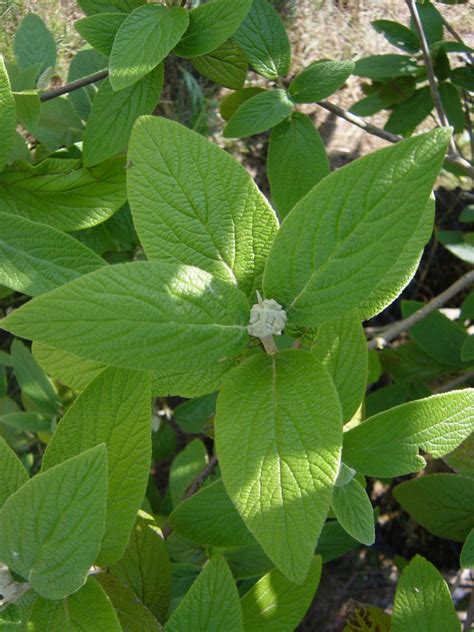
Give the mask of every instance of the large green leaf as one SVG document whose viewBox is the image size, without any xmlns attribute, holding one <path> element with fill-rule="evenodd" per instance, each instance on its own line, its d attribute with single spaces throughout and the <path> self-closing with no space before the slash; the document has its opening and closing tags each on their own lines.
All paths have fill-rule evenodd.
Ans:
<svg viewBox="0 0 474 632">
<path fill-rule="evenodd" d="M 71 237 L 49 226 L 30 221 L 16 215 L 0 213 L 0 222 L 2 229 L 0 236 L 0 283 L 17 291 L 31 296 L 35 296 L 48 291 L 71 280 L 105 265 L 105 261 L 90 249 Z"/>
<path fill-rule="evenodd" d="M 390 477 L 403 475 L 422 469 L 426 463 L 424 458 L 418 453 L 420 448 L 437 458 L 455 449 L 474 429 L 474 389 L 465 389 L 406 403 L 378 414 L 344 434 L 344 461 L 356 468 L 358 472 L 371 476 Z"/>
<path fill-rule="evenodd" d="M 233 92 L 221 99 L 219 106 L 220 114 L 225 121 L 228 121 L 240 106 L 246 101 L 256 95 L 265 91 L 265 89 L 254 86 L 252 87 L 243 88 L 235 92 Z"/>
<path fill-rule="evenodd" d="M 104 531 L 107 487 L 107 462 L 105 445 L 100 445 L 55 467 L 46 473 L 37 475 L 7 499 L 0 512 L 0 557 L 14 572 L 28 580 L 32 588 L 40 595 L 48 599 L 61 599 L 76 591 L 84 584 L 89 570 L 99 551 L 101 539 Z"/>
<path fill-rule="evenodd" d="M 108 486 L 106 526 L 98 562 L 106 567 L 119 559 L 125 550 L 135 517 L 144 497 L 151 463 L 151 398 L 149 376 L 145 373 L 109 367 L 90 383 L 65 414 L 49 442 L 43 458 L 42 470 L 46 470 L 100 443 L 107 445 L 108 477 Z"/>
<path fill-rule="evenodd" d="M 337 474 L 342 440 L 342 414 L 336 391 L 328 373 L 309 351 L 295 349 L 280 352 L 274 356 L 259 354 L 249 358 L 228 374 L 218 398 L 215 425 L 216 444 L 222 476 L 227 492 L 247 526 L 267 554 L 288 579 L 300 583 L 305 579 L 311 562 L 315 546 L 328 512 L 334 482 Z"/>
<path fill-rule="evenodd" d="M 384 129 L 394 134 L 410 135 L 416 127 L 423 122 L 433 109 L 434 105 L 429 86 L 425 86 L 416 90 L 411 97 L 394 106 L 391 114 L 384 127 Z"/>
<path fill-rule="evenodd" d="M 1 138 L 0 151 L 0 172 L 9 159 L 12 150 L 14 146 L 16 126 L 16 116 L 15 101 L 11 89 L 10 83 L 3 59 L 3 57 L 0 57 L 0 134 Z"/>
<path fill-rule="evenodd" d="M 13 41 L 13 48 L 16 60 L 21 70 L 24 70 L 39 63 L 37 74 L 39 75 L 44 72 L 47 68 L 56 66 L 56 45 L 52 35 L 43 21 L 40 16 L 33 13 L 28 13 L 22 20 L 15 34 Z"/>
<path fill-rule="evenodd" d="M 418 66 L 416 58 L 404 55 L 390 54 L 374 55 L 356 61 L 353 74 L 360 76 L 369 78 L 376 81 L 390 79 L 395 77 L 410 76 L 416 76 L 422 73 L 422 68 Z"/>
<path fill-rule="evenodd" d="M 197 370 L 170 370 L 154 371 L 151 373 L 152 379 L 152 393 L 156 396 L 162 396 L 177 395 L 188 398 L 196 397 L 217 391 L 220 387 L 226 373 L 235 365 L 236 359 L 223 362 L 210 363 L 206 368 Z"/>
<path fill-rule="evenodd" d="M 397 287 L 401 279 L 392 273 L 393 268 L 402 254 L 407 242 L 419 225 L 420 216 L 425 210 L 432 187 L 440 168 L 450 135 L 448 130 L 438 129 L 368 155 L 330 174 L 311 190 L 293 209 L 283 223 L 273 243 L 264 273 L 264 290 L 267 298 L 274 298 L 287 310 L 290 326 L 313 327 L 363 304 L 367 307 L 371 305 L 371 291 L 386 273 L 391 273 L 391 285 Z M 380 303 L 377 289 L 372 307 Z M 424 240 L 418 244 L 418 251 L 424 246 Z"/>
<path fill-rule="evenodd" d="M 350 61 L 319 61 L 314 63 L 300 72 L 291 83 L 289 87 L 289 93 L 297 103 L 314 103 L 323 99 L 331 95 L 343 85 L 354 69 L 354 63 Z"/>
<path fill-rule="evenodd" d="M 247 58 L 239 46 L 233 42 L 229 40 L 213 51 L 205 55 L 192 58 L 192 64 L 199 73 L 215 82 L 228 88 L 237 90 L 243 87 L 247 73 L 248 67 Z"/>
<path fill-rule="evenodd" d="M 474 569 L 474 527 L 468 535 L 466 539 L 462 549 L 460 558 L 461 566 L 464 568 Z"/>
<path fill-rule="evenodd" d="M 252 4 L 252 0 L 215 0 L 201 5 L 189 11 L 189 25 L 184 35 L 175 50 L 175 54 L 185 57 L 194 57 L 206 54 L 216 49 L 233 35 L 247 14 Z"/>
<path fill-rule="evenodd" d="M 41 104 L 38 92 L 34 91 L 25 91 L 21 92 L 13 92 L 15 103 L 17 120 L 21 125 L 27 129 L 34 128 L 39 119 L 41 111 Z"/>
<path fill-rule="evenodd" d="M 261 278 L 266 259 L 277 228 L 277 223 L 274 213 L 244 168 L 229 155 L 197 134 L 179 124 L 163 118 L 144 117 L 138 121 L 133 131 L 128 156 L 132 164 L 128 172 L 128 190 L 135 225 L 146 254 L 151 259 L 197 266 L 228 282 L 238 284 L 244 293 L 254 299 L 256 290 L 261 286 Z"/>
<path fill-rule="evenodd" d="M 93 15 L 99 13 L 109 12 L 113 11 L 120 12 L 130 12 L 141 5 L 145 4 L 146 0 L 78 0 L 79 5 L 86 15 Z"/>
<path fill-rule="evenodd" d="M 160 65 L 154 70 L 135 84 L 118 92 L 114 92 L 108 79 L 104 81 L 94 99 L 84 137 L 84 161 L 87 166 L 93 165 L 111 156 L 125 152 L 134 123 L 140 115 L 152 113 L 159 101 L 164 79 L 163 66 Z"/>
<path fill-rule="evenodd" d="M 410 631 L 429 632 L 461 632 L 461 625 L 451 599 L 449 588 L 441 575 L 432 564 L 417 554 L 405 568 L 398 583 L 392 614 L 391 632 L 406 632 Z"/>
<path fill-rule="evenodd" d="M 31 125 L 28 130 L 33 137 L 50 152 L 53 152 L 64 147 L 68 147 L 82 140 L 83 126 L 81 120 L 67 97 L 57 97 L 44 102 L 41 106 L 40 116 L 35 125 Z"/>
<path fill-rule="evenodd" d="M 329 162 L 322 139 L 310 118 L 305 114 L 296 111 L 293 115 L 273 129 L 270 140 L 268 152 L 267 171 L 272 199 L 280 217 L 284 218 L 299 200 L 305 196 L 322 178 L 329 174 Z"/>
<path fill-rule="evenodd" d="M 291 61 L 291 47 L 283 24 L 277 12 L 267 0 L 253 0 L 251 8 L 238 30 L 234 33 L 233 38 L 242 48 L 255 71 L 269 79 L 275 79 L 286 76 L 289 72 Z"/>
<path fill-rule="evenodd" d="M 153 262 L 134 262 L 105 267 L 73 281 L 31 301 L 2 321 L 2 327 L 18 335 L 51 345 L 85 358 L 125 368 L 166 370 L 203 369 L 211 364 L 224 361 L 240 354 L 246 346 L 248 336 L 246 328 L 249 311 L 248 303 L 240 291 L 197 268 Z"/>
<path fill-rule="evenodd" d="M 313 558 L 306 581 L 301 585 L 290 582 L 279 570 L 275 569 L 264 576 L 244 595 L 241 602 L 245 632 L 287 632 L 296 628 L 310 605 L 320 581 L 322 566 L 321 557 L 317 556 Z"/>
<path fill-rule="evenodd" d="M 462 101 L 458 90 L 451 82 L 441 82 L 438 87 L 442 105 L 449 123 L 453 128 L 455 133 L 462 133 L 465 126 L 465 119 Z"/>
<path fill-rule="evenodd" d="M 474 484 L 472 478 L 450 473 L 442 474 L 433 474 L 404 482 L 395 487 L 394 492 L 395 497 L 404 509 L 421 525 L 436 536 L 463 542 L 474 525 Z"/>
<path fill-rule="evenodd" d="M 289 99 L 286 91 L 282 89 L 273 89 L 257 94 L 244 102 L 231 117 L 224 130 L 224 137 L 229 138 L 245 137 L 261 133 L 279 124 L 292 113 L 294 106 L 293 102 Z"/>
<path fill-rule="evenodd" d="M 430 45 L 443 40 L 443 19 L 441 15 L 434 5 L 427 0 L 416 3 L 416 9 L 419 15 L 422 25 L 424 34 L 428 43 Z M 413 32 L 417 34 L 413 19 L 410 19 L 410 26 Z"/>
<path fill-rule="evenodd" d="M 410 54 L 417 54 L 420 49 L 420 45 L 419 40 L 416 34 L 405 26 L 397 22 L 389 20 L 382 19 L 380 20 L 376 20 L 371 23 L 374 29 L 378 32 L 382 34 L 389 43 L 401 49 Z"/>
<path fill-rule="evenodd" d="M 195 439 L 187 444 L 185 448 L 178 453 L 170 467 L 169 478 L 169 492 L 173 507 L 177 506 L 184 496 L 188 488 L 206 465 L 208 461 L 208 457 L 207 450 L 200 439 Z"/>
<path fill-rule="evenodd" d="M 90 45 L 105 56 L 110 56 L 115 37 L 120 27 L 127 18 L 127 14 L 116 12 L 114 13 L 98 13 L 74 22 L 74 26 L 78 32 L 86 41 Z"/>
<path fill-rule="evenodd" d="M 69 83 L 81 78 L 91 75 L 106 68 L 107 64 L 107 58 L 103 55 L 95 50 L 90 48 L 84 48 L 75 55 L 70 64 L 67 81 Z M 68 98 L 79 117 L 83 120 L 87 120 L 90 112 L 92 102 L 102 81 L 96 83 L 88 85 L 81 89 L 72 91 L 68 94 Z"/>
<path fill-rule="evenodd" d="M 28 475 L 22 463 L 14 452 L 6 442 L 4 438 L 0 436 L 0 460 L 1 464 L 0 479 L 0 509 L 8 498 L 24 484 L 28 481 Z"/>
<path fill-rule="evenodd" d="M 168 8 L 160 5 L 153 4 L 142 6 L 134 10 L 122 23 L 115 37 L 110 55 L 109 66 L 111 87 L 116 91 L 124 89 L 133 84 L 157 67 L 177 44 L 186 30 L 189 20 L 187 11 L 183 8 L 177 7 Z"/>
<path fill-rule="evenodd" d="M 165 625 L 166 632 L 181 632 L 189 630 L 196 632 L 208 632 L 212 630 L 230 632 L 243 632 L 242 615 L 237 588 L 227 563 L 222 556 L 216 556 L 207 562 L 204 568 Z"/>
<path fill-rule="evenodd" d="M 105 365 L 88 360 L 38 342 L 32 345 L 32 352 L 35 359 L 44 371 L 49 375 L 63 384 L 79 391 L 83 390 L 105 367 Z"/>
<path fill-rule="evenodd" d="M 79 160 L 51 158 L 34 165 L 20 162 L 6 168 L 0 175 L 0 211 L 16 214 L 30 220 L 46 224 L 65 231 L 81 229 L 98 224 L 110 216 L 123 205 L 126 199 L 124 159 L 109 160 L 91 169 L 85 169 Z"/>
<path fill-rule="evenodd" d="M 346 484 L 334 487 L 331 506 L 338 521 L 348 534 L 361 543 L 370 546 L 375 542 L 375 530 L 372 504 L 365 490 L 356 478 L 352 478 Z"/>
<path fill-rule="evenodd" d="M 453 451 L 446 455 L 443 459 L 454 471 L 464 476 L 474 477 L 474 433 L 472 433 Z"/>
</svg>

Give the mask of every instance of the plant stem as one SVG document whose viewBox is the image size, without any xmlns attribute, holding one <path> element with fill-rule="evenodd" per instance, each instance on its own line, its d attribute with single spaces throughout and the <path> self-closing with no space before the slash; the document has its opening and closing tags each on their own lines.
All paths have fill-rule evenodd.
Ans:
<svg viewBox="0 0 474 632">
<path fill-rule="evenodd" d="M 471 626 L 474 621 L 474 587 L 471 591 L 470 599 L 463 627 L 463 632 L 471 632 Z"/>
<path fill-rule="evenodd" d="M 45 102 L 60 96 L 82 88 L 86 86 L 106 78 L 109 74 L 107 69 L 79 79 L 75 81 L 43 93 L 40 96 L 40 101 Z"/>
<path fill-rule="evenodd" d="M 473 379 L 474 379 L 474 371 L 470 371 L 465 373 L 442 385 L 434 390 L 435 393 L 441 393 L 448 392 L 460 386 L 462 386 Z"/>
</svg>

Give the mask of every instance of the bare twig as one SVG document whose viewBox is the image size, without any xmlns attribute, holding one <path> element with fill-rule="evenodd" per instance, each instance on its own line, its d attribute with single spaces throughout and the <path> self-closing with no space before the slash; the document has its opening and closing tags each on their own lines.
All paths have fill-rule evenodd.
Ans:
<svg viewBox="0 0 474 632">
<path fill-rule="evenodd" d="M 435 393 L 441 393 L 448 392 L 471 381 L 474 377 L 474 371 L 470 371 L 465 373 L 442 385 L 434 390 Z"/>
<path fill-rule="evenodd" d="M 463 632 L 470 632 L 472 624 L 474 621 L 474 587 L 471 591 L 470 599 L 463 627 Z"/>
<path fill-rule="evenodd" d="M 474 283 L 474 269 L 464 275 L 443 292 L 426 304 L 420 309 L 409 317 L 403 320 L 397 322 L 387 328 L 368 343 L 369 350 L 373 349 L 382 348 L 395 339 L 402 333 L 406 331 L 425 318 L 428 314 L 441 307 L 449 300 L 465 288 L 468 287 Z"/>
<path fill-rule="evenodd" d="M 40 101 L 45 102 L 53 99 L 57 97 L 77 90 L 101 80 L 108 76 L 108 71 L 106 69 L 79 79 L 75 81 L 43 93 L 40 96 Z"/>
</svg>

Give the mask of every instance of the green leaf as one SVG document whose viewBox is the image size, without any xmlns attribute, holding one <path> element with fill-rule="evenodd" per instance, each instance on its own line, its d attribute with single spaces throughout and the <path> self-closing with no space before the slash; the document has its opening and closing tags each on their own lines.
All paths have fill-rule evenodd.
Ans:
<svg viewBox="0 0 474 632">
<path fill-rule="evenodd" d="M 405 76 L 419 76 L 422 72 L 422 68 L 418 66 L 416 58 L 404 55 L 388 54 L 382 55 L 374 55 L 356 61 L 352 74 L 369 78 L 376 81 Z"/>
<path fill-rule="evenodd" d="M 267 170 L 272 199 L 280 217 L 284 218 L 298 201 L 303 197 L 322 179 L 329 174 L 329 162 L 322 139 L 310 118 L 305 114 L 296 111 L 290 118 L 284 121 L 272 130 L 268 151 Z"/>
<path fill-rule="evenodd" d="M 176 395 L 189 398 L 201 396 L 219 390 L 225 375 L 235 364 L 235 358 L 234 360 L 215 363 L 212 363 L 203 369 L 193 370 L 171 370 L 167 369 L 160 371 L 154 371 L 151 373 L 152 379 L 152 394 L 159 396 L 165 396 Z"/>
<path fill-rule="evenodd" d="M 206 465 L 208 461 L 207 451 L 203 443 L 199 439 L 195 439 L 187 444 L 185 448 L 177 454 L 171 465 L 169 476 L 169 491 L 173 507 L 177 506 L 184 497 L 186 491 L 198 475 Z"/>
<path fill-rule="evenodd" d="M 261 133 L 277 125 L 290 115 L 293 110 L 294 106 L 293 102 L 289 99 L 286 91 L 282 89 L 274 89 L 257 94 L 244 102 L 231 117 L 224 130 L 224 137 L 229 138 L 245 137 Z"/>
<path fill-rule="evenodd" d="M 222 118 L 226 121 L 228 121 L 242 104 L 249 99 L 258 94 L 266 91 L 262 88 L 256 87 L 248 87 L 229 94 L 220 101 L 219 108 Z"/>
<path fill-rule="evenodd" d="M 28 630 L 39 632 L 43 630 L 52 632 L 58 630 L 67 630 L 67 632 L 96 632 L 100 630 L 111 632 L 121 632 L 122 629 L 111 602 L 103 589 L 94 578 L 90 577 L 80 590 L 60 601 L 52 601 L 41 598 L 37 599 L 33 605 L 28 623 Z"/>
<path fill-rule="evenodd" d="M 152 113 L 159 101 L 164 79 L 163 67 L 161 65 L 135 84 L 118 92 L 114 92 L 108 79 L 104 81 L 94 99 L 84 137 L 84 162 L 86 166 L 94 165 L 111 156 L 122 153 L 126 150 L 134 123 L 140 115 Z"/>
<path fill-rule="evenodd" d="M 110 569 L 113 575 L 124 583 L 126 587 L 133 591 L 143 604 L 161 621 L 165 619 L 168 612 L 170 597 L 171 569 L 167 549 L 161 531 L 153 518 L 144 512 L 140 511 L 130 538 L 128 546 L 123 557 Z"/>
<path fill-rule="evenodd" d="M 435 6 L 428 1 L 416 3 L 416 9 L 420 18 L 420 19 L 427 42 L 430 45 L 443 40 L 443 20 L 441 15 L 435 7 Z M 413 32 L 416 33 L 416 29 L 412 18 L 410 21 L 410 27 Z"/>
<path fill-rule="evenodd" d="M 1 137 L 0 152 L 0 172 L 9 159 L 14 146 L 16 127 L 16 114 L 15 103 L 5 65 L 2 57 L 0 55 L 0 133 Z"/>
<path fill-rule="evenodd" d="M 313 558 L 306 581 L 301 585 L 290 582 L 279 570 L 275 569 L 260 579 L 244 596 L 241 601 L 243 616 L 244 628 L 246 632 L 285 632 L 296 629 L 310 605 L 314 595 L 318 587 L 321 575 L 322 565 L 321 557 L 317 556 Z"/>
<path fill-rule="evenodd" d="M 342 556 L 351 551 L 358 548 L 360 544 L 348 534 L 336 520 L 330 520 L 324 524 L 316 549 L 316 553 L 322 557 L 323 564 L 327 563 Z"/>
<path fill-rule="evenodd" d="M 21 21 L 13 39 L 13 48 L 16 60 L 20 69 L 24 70 L 39 63 L 38 71 L 38 75 L 42 74 L 47 68 L 56 66 L 56 47 L 54 39 L 52 35 L 43 21 L 39 16 L 33 13 L 28 13 Z"/>
<path fill-rule="evenodd" d="M 110 83 L 113 90 L 118 91 L 130 86 L 149 73 L 160 64 L 176 45 L 186 30 L 189 21 L 187 12 L 184 8 L 176 7 L 169 9 L 160 5 L 143 5 L 136 9 L 128 16 L 120 27 L 115 37 L 109 61 Z"/>
<path fill-rule="evenodd" d="M 288 75 L 291 63 L 291 47 L 284 27 L 279 15 L 270 3 L 266 0 L 253 0 L 251 8 L 238 30 L 234 33 L 233 38 L 244 51 L 249 62 L 256 72 L 269 79 L 275 79 Z"/>
<path fill-rule="evenodd" d="M 74 27 L 83 38 L 95 49 L 104 55 L 108 57 L 111 53 L 115 37 L 119 29 L 128 16 L 124 13 L 114 12 L 116 13 L 98 13 L 74 22 Z"/>
<path fill-rule="evenodd" d="M 434 106 L 433 100 L 431 95 L 430 88 L 426 86 L 415 91 L 411 97 L 404 101 L 395 105 L 389 118 L 383 129 L 395 134 L 409 135 L 430 113 Z"/>
<path fill-rule="evenodd" d="M 409 393 L 413 394 L 412 386 L 414 382 L 427 382 L 452 370 L 448 365 L 444 365 L 437 362 L 431 357 L 426 354 L 414 342 L 408 342 L 396 348 L 382 350 L 379 355 L 383 369 L 397 382 L 403 385 Z"/>
<path fill-rule="evenodd" d="M 225 556 L 235 580 L 257 578 L 270 571 L 274 566 L 258 543 L 256 543 L 242 547 L 235 547 L 227 548 L 225 552 Z"/>
<path fill-rule="evenodd" d="M 222 556 L 216 556 L 207 562 L 203 569 L 165 625 L 166 632 L 182 632 L 186 630 L 193 630 L 193 632 L 208 632 L 212 630 L 220 630 L 228 632 L 243 632 L 242 615 L 237 588 L 227 563 Z"/>
<path fill-rule="evenodd" d="M 461 359 L 472 364 L 472 360 L 474 360 L 474 335 L 471 334 L 464 342 L 461 349 Z"/>
<path fill-rule="evenodd" d="M 194 67 L 200 74 L 216 83 L 235 90 L 242 88 L 246 78 L 248 67 L 247 59 L 241 48 L 236 44 L 229 40 L 213 51 L 205 55 L 192 58 L 192 63 Z"/>
<path fill-rule="evenodd" d="M 60 599 L 78 590 L 85 582 L 87 574 L 97 555 L 104 530 L 107 486 L 107 462 L 105 445 L 100 445 L 69 460 L 43 474 L 38 474 L 7 499 L 0 512 L 0 557 L 14 572 L 28 580 L 32 588 L 40 595 L 48 599 Z"/>
<path fill-rule="evenodd" d="M 178 534 L 194 542 L 210 546 L 221 547 L 243 546 L 256 543 L 254 539 L 246 527 L 228 496 L 221 478 L 203 488 L 188 499 L 179 503 L 169 517 L 169 523 Z"/>
<path fill-rule="evenodd" d="M 375 543 L 375 530 L 372 504 L 365 490 L 359 482 L 353 478 L 344 485 L 334 487 L 332 497 L 331 506 L 338 521 L 347 533 L 355 539 L 363 544 L 370 546 Z"/>
<path fill-rule="evenodd" d="M 77 114 L 68 98 L 64 97 L 59 97 L 42 103 L 40 116 L 36 124 L 27 129 L 31 134 L 48 152 L 45 153 L 53 152 L 63 147 L 67 147 L 74 144 L 82 139 L 83 126 L 81 120 Z"/>
<path fill-rule="evenodd" d="M 23 135 L 16 131 L 14 137 L 13 146 L 11 150 L 9 155 L 6 160 L 6 164 L 10 164 L 17 160 L 25 161 L 29 163 L 32 159 L 26 140 Z"/>
<path fill-rule="evenodd" d="M 455 133 L 462 133 L 465 126 L 465 117 L 461 98 L 458 90 L 451 82 L 441 82 L 438 86 L 441 102 L 449 123 L 453 128 Z"/>
<path fill-rule="evenodd" d="M 45 372 L 56 380 L 69 387 L 81 391 L 105 368 L 105 365 L 88 360 L 38 342 L 32 344 L 32 350 L 33 356 L 38 363 Z"/>
<path fill-rule="evenodd" d="M 474 477 L 474 433 L 468 437 L 453 451 L 446 455 L 443 459 L 448 465 L 458 473 L 464 476 Z"/>
<path fill-rule="evenodd" d="M 463 261 L 474 265 L 474 233 L 470 232 L 463 232 L 455 230 L 437 231 L 437 236 L 441 244 L 454 255 Z"/>
<path fill-rule="evenodd" d="M 30 411 L 23 411 L 19 412 L 15 412 L 3 414 L 0 415 L 0 422 L 18 430 L 34 433 L 43 432 L 50 432 L 51 428 L 51 418 L 48 418 L 38 413 Z"/>
<path fill-rule="evenodd" d="M 418 454 L 420 448 L 437 458 L 443 456 L 458 446 L 474 430 L 474 389 L 465 389 L 406 403 L 378 414 L 344 434 L 344 461 L 356 469 L 359 473 L 371 476 L 384 477 L 399 476 L 421 470 L 426 464 L 425 459 Z"/>
<path fill-rule="evenodd" d="M 228 154 L 196 133 L 175 122 L 162 118 L 143 117 L 134 126 L 128 156 L 133 165 L 128 171 L 128 190 L 134 222 L 142 245 L 148 258 L 162 261 L 195 265 L 228 282 L 237 284 L 247 296 L 255 297 L 255 290 L 261 286 L 261 278 L 266 259 L 277 228 L 277 223 L 274 213 L 245 169 Z"/>
<path fill-rule="evenodd" d="M 300 72 L 291 83 L 289 87 L 289 92 L 296 103 L 314 103 L 328 97 L 341 87 L 354 70 L 354 63 L 350 61 L 318 61 L 313 63 L 305 69 Z"/>
<path fill-rule="evenodd" d="M 474 486 L 472 478 L 449 473 L 428 475 L 404 482 L 396 486 L 393 492 L 395 497 L 402 507 L 421 525 L 436 536 L 463 542 L 474 525 Z"/>
<path fill-rule="evenodd" d="M 367 116 L 371 116 L 377 113 L 382 110 L 387 108 L 388 105 L 386 100 L 377 93 L 372 93 L 366 97 L 362 98 L 351 106 L 350 111 L 351 113 L 362 117 Z"/>
<path fill-rule="evenodd" d="M 356 312 L 351 312 L 347 314 L 329 321 L 318 328 L 315 334 L 311 339 L 310 349 L 317 359 L 323 364 L 330 374 L 334 382 L 342 407 L 344 422 L 350 421 L 360 406 L 364 397 L 367 383 L 368 361 L 367 345 L 364 330 Z"/>
<path fill-rule="evenodd" d="M 461 632 L 461 626 L 456 612 L 452 603 L 448 586 L 435 567 L 421 556 L 416 555 L 405 568 L 400 578 L 397 588 L 392 615 L 392 621 L 391 632 L 406 632 L 413 630 L 419 630 L 425 632 Z"/>
<path fill-rule="evenodd" d="M 348 607 L 349 612 L 345 622 L 343 632 L 391 632 L 391 616 L 386 613 L 383 609 L 351 600 Z"/>
<path fill-rule="evenodd" d="M 35 296 L 48 291 L 71 280 L 105 265 L 105 261 L 93 252 L 71 237 L 49 226 L 27 220 L 15 215 L 0 213 L 0 221 L 2 228 L 0 239 L 0 283 L 17 291 L 31 296 Z"/>
<path fill-rule="evenodd" d="M 452 82 L 458 86 L 466 90 L 470 91 L 474 91 L 474 70 L 468 66 L 456 68 L 451 71 L 449 76 Z"/>
<path fill-rule="evenodd" d="M 400 282 L 406 284 L 406 269 L 394 271 L 397 263 L 419 223 L 446 150 L 450 132 L 445 130 L 434 130 L 364 157 L 330 174 L 317 185 L 295 206 L 282 225 L 273 243 L 264 273 L 264 296 L 277 300 L 287 311 L 290 326 L 313 327 L 363 304 L 366 309 L 380 306 L 377 284 L 390 272 L 390 286 L 398 288 Z M 419 255 L 425 241 L 425 228 L 422 242 L 410 245 L 410 251 Z"/>
<path fill-rule="evenodd" d="M 340 404 L 330 376 L 310 352 L 292 349 L 270 356 L 261 354 L 250 357 L 228 374 L 218 397 L 215 424 L 216 445 L 223 480 L 228 494 L 248 528 L 278 568 L 292 581 L 300 583 L 305 579 L 311 562 L 315 546 L 326 517 L 339 464 L 342 422 Z M 296 406 L 301 400 L 305 403 L 304 407 Z"/>
<path fill-rule="evenodd" d="M 49 225 L 60 230 L 77 230 L 98 224 L 110 216 L 124 204 L 126 198 L 124 160 L 120 159 L 109 160 L 91 169 L 85 169 L 79 160 L 51 158 L 34 165 L 20 162 L 6 168 L 0 175 L 0 212 L 8 212 L 31 220 Z"/>
<path fill-rule="evenodd" d="M 461 553 L 460 562 L 462 567 L 468 569 L 474 569 L 474 527 L 468 535 L 464 543 Z"/>
<path fill-rule="evenodd" d="M 28 475 L 22 463 L 14 452 L 0 435 L 0 461 L 2 465 L 0 477 L 0 510 L 7 499 L 23 485 L 28 481 Z"/>
<path fill-rule="evenodd" d="M 395 21 L 381 19 L 370 22 L 377 32 L 382 34 L 389 43 L 406 52 L 412 54 L 417 54 L 420 49 L 420 44 L 416 34 L 405 26 Z"/>
<path fill-rule="evenodd" d="M 35 127 L 39 120 L 41 109 L 41 104 L 39 96 L 36 91 L 26 91 L 22 92 L 15 92 L 14 96 L 17 118 L 20 124 L 29 129 Z"/>
<path fill-rule="evenodd" d="M 108 476 L 108 487 L 106 525 L 98 563 L 107 567 L 119 559 L 127 546 L 127 542 L 145 493 L 151 461 L 151 436 L 150 383 L 147 374 L 122 369 L 108 368 L 90 383 L 65 414 L 49 442 L 43 458 L 42 471 L 46 470 L 102 442 L 107 446 Z"/>
<path fill-rule="evenodd" d="M 146 0 L 78 0 L 79 5 L 86 15 L 91 15 L 99 13 L 106 13 L 114 11 L 127 13 L 132 11 L 141 5 L 145 4 Z"/>
<path fill-rule="evenodd" d="M 249 11 L 253 0 L 214 0 L 193 9 L 189 12 L 189 25 L 174 52 L 178 55 L 184 57 L 194 57 L 206 54 L 216 49 L 233 35 Z"/>
<path fill-rule="evenodd" d="M 217 397 L 217 393 L 216 392 L 181 403 L 174 409 L 173 414 L 175 420 L 184 431 L 190 433 L 202 433 L 213 417 L 214 417 Z"/>
<path fill-rule="evenodd" d="M 77 53 L 72 60 L 69 69 L 67 83 L 88 76 L 106 68 L 108 59 L 94 49 L 86 48 Z M 83 120 L 88 120 L 92 102 L 95 97 L 96 93 L 102 82 L 98 81 L 79 90 L 74 90 L 68 94 L 68 98 L 79 117 Z"/>
</svg>

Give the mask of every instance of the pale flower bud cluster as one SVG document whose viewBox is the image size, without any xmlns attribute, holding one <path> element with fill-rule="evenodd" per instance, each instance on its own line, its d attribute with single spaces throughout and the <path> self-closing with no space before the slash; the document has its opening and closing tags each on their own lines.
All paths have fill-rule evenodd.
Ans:
<svg viewBox="0 0 474 632">
<path fill-rule="evenodd" d="M 273 299 L 262 299 L 257 291 L 258 303 L 252 306 L 250 314 L 250 321 L 247 329 L 249 334 L 262 339 L 274 335 L 281 335 L 287 320 L 287 316 L 281 305 Z"/>
</svg>

